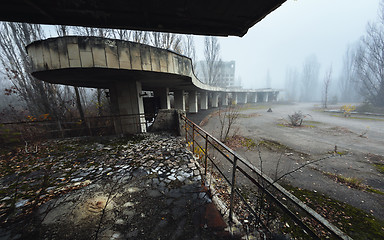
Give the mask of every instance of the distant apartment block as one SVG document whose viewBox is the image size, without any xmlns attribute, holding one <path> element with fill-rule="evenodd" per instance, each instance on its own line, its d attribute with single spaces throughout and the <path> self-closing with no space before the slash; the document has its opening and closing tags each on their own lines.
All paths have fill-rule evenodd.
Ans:
<svg viewBox="0 0 384 240">
<path fill-rule="evenodd" d="M 218 79 L 218 86 L 223 87 L 236 87 L 237 84 L 235 80 L 235 61 L 222 61 L 220 67 L 219 66 Z M 204 61 L 198 61 L 196 65 L 196 70 L 197 76 L 202 82 L 207 83 L 207 78 L 204 73 L 204 69 L 206 69 L 206 62 Z"/>
</svg>

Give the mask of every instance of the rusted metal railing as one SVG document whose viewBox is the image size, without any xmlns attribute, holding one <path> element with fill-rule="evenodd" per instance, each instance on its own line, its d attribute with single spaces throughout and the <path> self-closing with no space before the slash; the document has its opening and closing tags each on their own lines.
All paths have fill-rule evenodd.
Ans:
<svg viewBox="0 0 384 240">
<path fill-rule="evenodd" d="M 126 115 L 112 115 L 108 116 L 86 117 L 83 122 L 80 118 L 49 120 L 38 120 L 30 121 L 12 122 L 0 123 L 3 128 L 16 133 L 25 140 L 47 138 L 57 138 L 81 136 L 92 136 L 111 135 L 116 134 L 116 125 L 119 125 L 122 118 L 131 118 L 132 122 L 124 124 L 127 126 L 133 126 L 139 129 L 140 127 L 145 125 L 147 129 L 153 123 L 155 116 L 146 114 L 128 114 Z"/>
<path fill-rule="evenodd" d="M 252 206 L 253 203 L 246 199 L 240 191 L 236 178 L 243 177 L 252 183 L 264 197 L 261 201 L 265 201 L 269 204 L 274 204 L 276 211 L 281 211 L 292 221 L 303 230 L 303 234 L 314 239 L 326 238 L 341 239 L 353 239 L 332 224 L 319 214 L 309 207 L 296 197 L 274 181 L 260 170 L 224 144 L 183 115 L 181 115 L 186 140 L 189 146 L 193 148 L 192 153 L 200 155 L 204 168 L 204 172 L 207 176 L 208 166 L 208 159 L 213 171 L 217 172 L 220 177 L 225 180 L 229 187 L 229 220 L 232 221 L 234 214 L 234 210 L 235 198 L 239 199 L 244 205 L 248 211 L 259 224 L 265 226 L 261 220 L 261 210 Z M 218 166 L 221 163 L 214 160 L 219 159 L 222 161 L 228 161 L 232 167 L 232 173 L 228 174 Z M 221 156 L 216 157 L 211 156 L 214 152 Z M 322 232 L 316 228 L 324 229 Z M 208 152 L 208 148 L 212 149 Z"/>
</svg>

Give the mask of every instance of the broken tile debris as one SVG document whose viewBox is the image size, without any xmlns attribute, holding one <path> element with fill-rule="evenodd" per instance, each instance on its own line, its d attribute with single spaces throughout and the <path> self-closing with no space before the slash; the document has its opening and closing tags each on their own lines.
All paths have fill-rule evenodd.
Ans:
<svg viewBox="0 0 384 240">
<path fill-rule="evenodd" d="M 2 226 L 0 233 L 1 239 L 32 239 L 219 239 L 214 230 L 207 230 L 200 227 L 205 225 L 203 214 L 206 204 L 211 202 L 207 194 L 202 193 L 200 173 L 190 152 L 186 149 L 184 140 L 180 137 L 148 133 L 129 139 L 112 138 L 108 139 L 88 139 L 84 138 L 53 140 L 43 143 L 38 154 L 29 156 L 30 162 L 22 161 L 19 168 L 13 168 L 8 174 L 2 171 L 0 201 Z M 13 157 L 17 159 L 17 155 L 8 154 L 8 160 Z M 27 220 L 22 220 L 25 215 L 32 216 Z M 18 209 L 10 213 L 13 206 Z"/>
</svg>

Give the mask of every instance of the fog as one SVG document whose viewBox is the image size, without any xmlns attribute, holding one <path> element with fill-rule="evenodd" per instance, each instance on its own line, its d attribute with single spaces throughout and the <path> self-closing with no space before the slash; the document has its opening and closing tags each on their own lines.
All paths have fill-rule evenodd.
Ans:
<svg viewBox="0 0 384 240">
<path fill-rule="evenodd" d="M 241 78 L 243 86 L 249 88 L 261 88 L 266 87 L 268 70 L 271 81 L 271 88 L 284 88 L 287 69 L 295 69 L 301 72 L 306 58 L 315 54 L 320 65 L 319 81 L 322 81 L 325 71 L 332 65 L 333 71 L 332 76 L 335 80 L 339 76 L 342 64 L 342 59 L 348 45 L 356 43 L 365 32 L 368 21 L 373 21 L 377 19 L 379 8 L 379 0 L 296 0 L 288 0 L 288 1 L 250 29 L 244 37 L 219 37 L 222 61 L 236 60 L 236 76 Z M 204 37 L 196 36 L 197 59 L 203 60 Z"/>
<path fill-rule="evenodd" d="M 306 59 L 315 58 L 320 65 L 319 77 L 317 87 L 315 100 L 320 100 L 321 94 L 322 81 L 327 70 L 332 66 L 331 95 L 339 95 L 336 92 L 344 55 L 348 46 L 355 45 L 365 33 L 368 22 L 377 20 L 380 0 L 289 0 L 250 29 L 244 37 L 218 37 L 221 48 L 220 56 L 223 61 L 236 60 L 236 80 L 241 79 L 241 83 L 244 88 L 261 88 L 270 87 L 284 90 L 286 86 L 287 72 L 297 72 L 296 76 L 301 77 Z M 195 36 L 195 41 L 197 61 L 204 60 L 204 36 Z M 53 26 L 43 26 L 48 36 L 56 36 L 56 32 Z M 5 78 L 1 73 L 5 70 L 0 70 L 0 80 Z"/>
</svg>

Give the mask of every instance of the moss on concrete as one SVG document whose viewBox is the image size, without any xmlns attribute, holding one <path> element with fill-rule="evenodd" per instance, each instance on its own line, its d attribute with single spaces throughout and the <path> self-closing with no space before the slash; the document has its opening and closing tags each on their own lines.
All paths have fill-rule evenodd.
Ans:
<svg viewBox="0 0 384 240">
<path fill-rule="evenodd" d="M 374 217 L 368 213 L 343 202 L 338 201 L 327 196 L 327 195 L 291 186 L 292 185 L 284 185 L 284 187 L 309 206 L 322 215 L 332 223 L 354 239 L 384 239 L 384 222 Z"/>
</svg>

